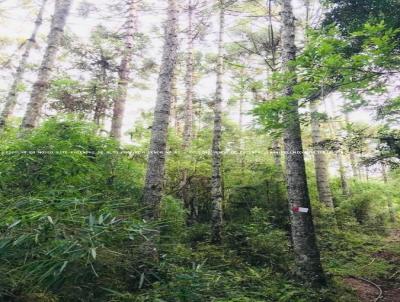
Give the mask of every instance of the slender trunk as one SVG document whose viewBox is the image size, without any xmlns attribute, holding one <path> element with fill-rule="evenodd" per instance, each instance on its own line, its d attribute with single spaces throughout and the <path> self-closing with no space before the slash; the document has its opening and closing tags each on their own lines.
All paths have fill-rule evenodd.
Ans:
<svg viewBox="0 0 400 302">
<path fill-rule="evenodd" d="M 325 205 L 329 208 L 334 209 L 334 207 L 332 195 L 329 182 L 329 178 L 328 165 L 325 153 L 323 152 L 325 151 L 321 145 L 322 141 L 320 124 L 319 117 L 318 107 L 316 101 L 312 101 L 310 104 L 311 116 L 311 136 L 313 145 L 314 157 L 314 161 L 316 177 L 317 187 L 319 197 L 319 201 Z"/>
<path fill-rule="evenodd" d="M 392 199 L 390 198 L 388 198 L 387 201 L 389 212 L 390 222 L 394 223 L 395 221 L 396 223 L 396 217 L 394 208 Z M 382 176 L 384 183 L 387 184 L 388 182 L 387 174 L 386 170 L 386 166 L 383 164 L 381 166 Z"/>
<path fill-rule="evenodd" d="M 190 141 L 192 137 L 193 133 L 193 82 L 194 64 L 193 51 L 194 47 L 193 26 L 193 15 L 194 9 L 193 5 L 192 0 L 189 0 L 188 5 L 188 31 L 187 35 L 188 41 L 187 51 L 186 66 L 186 77 L 185 81 L 186 89 L 185 105 L 184 116 L 184 123 L 183 144 L 184 150 L 190 145 Z"/>
<path fill-rule="evenodd" d="M 186 69 L 185 81 L 186 91 L 184 113 L 184 121 L 183 144 L 183 153 L 187 150 L 191 143 L 193 135 L 193 91 L 194 57 L 194 46 L 193 23 L 194 8 L 192 0 L 188 0 L 188 23 L 187 38 L 188 42 L 187 46 Z M 186 209 L 188 213 L 187 220 L 187 225 L 191 225 L 197 220 L 194 201 L 190 193 L 190 179 L 188 176 L 188 170 L 186 167 L 183 171 L 182 190 L 182 198 Z"/>
<path fill-rule="evenodd" d="M 311 137 L 313 145 L 314 158 L 314 162 L 316 178 L 317 189 L 320 202 L 330 209 L 334 209 L 333 199 L 330 187 L 329 180 L 328 163 L 325 155 L 324 150 L 321 145 L 322 141 L 322 137 L 319 117 L 318 106 L 318 100 L 314 100 L 310 102 L 311 122 Z M 308 31 L 309 27 L 310 1 L 306 0 L 305 2 L 306 10 L 306 31 Z M 306 43 L 308 43 L 308 32 L 306 32 Z"/>
<path fill-rule="evenodd" d="M 360 172 L 359 174 L 358 166 L 356 161 L 356 157 L 353 151 L 349 148 L 349 155 L 352 172 L 354 178 L 360 178 L 361 176 Z M 350 125 L 350 120 L 349 113 L 347 111 L 344 113 L 345 119 L 345 123 L 347 129 Z"/>
<path fill-rule="evenodd" d="M 284 178 L 283 174 L 282 159 L 281 152 L 282 154 L 281 145 L 281 144 L 278 138 L 274 138 L 272 141 L 272 147 L 271 147 L 273 155 L 275 170 L 276 168 L 277 176 Z"/>
<path fill-rule="evenodd" d="M 177 113 L 178 99 L 177 79 L 177 70 L 175 70 L 174 73 L 171 85 L 171 105 L 170 124 L 174 123 L 173 124 L 173 126 L 177 134 L 179 131 L 179 122 Z"/>
<path fill-rule="evenodd" d="M 41 114 L 42 108 L 44 104 L 47 90 L 48 90 L 51 72 L 54 66 L 58 50 L 64 35 L 64 29 L 71 6 L 73 0 L 56 0 L 55 5 L 55 11 L 52 19 L 50 32 L 48 37 L 46 50 L 38 73 L 37 79 L 33 86 L 31 97 L 24 116 L 21 127 L 25 129 L 33 129 L 37 124 Z"/>
<path fill-rule="evenodd" d="M 349 151 L 350 165 L 351 163 L 352 173 L 354 178 L 360 178 L 359 171 L 358 173 L 357 167 L 355 154 L 351 151 Z"/>
<path fill-rule="evenodd" d="M 165 34 L 162 58 L 158 83 L 157 99 L 154 114 L 154 119 L 152 127 L 152 134 L 150 143 L 146 177 L 145 181 L 143 197 L 143 202 L 146 207 L 144 218 L 149 221 L 156 220 L 159 218 L 159 208 L 162 195 L 166 155 L 166 150 L 168 130 L 170 113 L 171 99 L 172 81 L 177 59 L 178 40 L 177 35 L 178 13 L 177 4 L 175 0 L 168 0 L 168 18 L 165 24 Z"/>
<path fill-rule="evenodd" d="M 134 41 L 134 37 L 137 30 L 137 0 L 126 0 L 126 5 L 128 8 L 128 14 L 126 26 L 125 39 L 125 47 L 119 70 L 118 94 L 114 102 L 113 112 L 110 136 L 114 138 L 119 141 L 121 140 L 123 119 L 127 97 L 129 80 L 130 80 L 130 73 L 131 63 L 133 55 Z"/>
<path fill-rule="evenodd" d="M 307 183 L 304 156 L 302 143 L 300 123 L 297 99 L 289 102 L 289 108 L 286 113 L 285 120 L 284 142 L 286 157 L 286 168 L 289 206 L 293 245 L 298 276 L 307 282 L 315 286 L 319 286 L 326 283 L 320 260 L 320 254 L 317 244 Z M 293 74 L 294 70 L 291 64 L 296 55 L 295 36 L 295 20 L 291 3 L 291 0 L 283 0 L 283 9 L 281 14 L 283 23 L 282 34 L 282 48 L 283 70 Z M 296 84 L 294 79 L 293 82 L 288 84 L 284 92 L 286 96 L 292 96 L 293 92 L 292 84 Z M 299 207 L 308 209 L 308 213 L 298 212 Z"/>
<path fill-rule="evenodd" d="M 339 166 L 339 170 L 338 171 L 340 176 L 342 195 L 344 196 L 348 196 L 350 195 L 350 191 L 346 174 L 346 168 L 343 161 L 343 155 L 342 150 L 337 150 L 336 154 L 336 158 Z M 328 124 L 329 130 L 331 137 L 335 139 L 336 138 L 338 137 L 338 130 L 336 126 L 332 121 L 332 120 L 329 116 L 326 100 L 324 98 L 323 103 L 324 101 L 325 112 L 328 117 Z"/>
<path fill-rule="evenodd" d="M 100 126 L 101 120 L 101 107 L 99 103 L 99 101 L 97 101 L 96 104 L 96 106 L 94 110 L 93 121 L 97 126 Z"/>
<path fill-rule="evenodd" d="M 42 0 L 42 3 L 36 19 L 34 24 L 34 29 L 32 33 L 30 38 L 26 41 L 25 46 L 25 50 L 22 56 L 18 66 L 15 74 L 13 83 L 8 94 L 5 105 L 0 116 L 0 129 L 5 127 L 7 120 L 12 114 L 16 106 L 18 97 L 18 90 L 22 80 L 24 74 L 26 69 L 28 59 L 32 48 L 36 42 L 36 37 L 39 30 L 43 22 L 43 16 L 46 4 L 48 0 Z"/>
<path fill-rule="evenodd" d="M 244 93 L 242 92 L 240 93 L 239 102 L 239 146 L 239 151 L 241 170 L 241 175 L 244 175 L 245 167 L 245 154 L 243 153 L 244 145 L 244 141 L 242 136 L 243 134 L 243 111 L 244 97 Z"/>
<path fill-rule="evenodd" d="M 212 148 L 212 176 L 211 183 L 212 187 L 211 191 L 212 201 L 212 215 L 211 219 L 212 225 L 211 239 L 213 243 L 220 243 L 222 239 L 223 216 L 222 209 L 223 192 L 222 191 L 222 157 L 221 150 L 222 128 L 222 92 L 224 64 L 224 59 L 223 55 L 224 49 L 225 14 L 224 9 L 225 4 L 224 0 L 219 0 L 220 8 L 219 32 L 218 49 L 217 74 L 216 87 L 216 91 L 214 105 L 214 124 Z"/>
<path fill-rule="evenodd" d="M 105 102 L 102 96 L 98 99 L 96 101 L 96 105 L 94 110 L 93 121 L 98 127 L 99 129 L 103 126 L 104 122 L 105 114 Z"/>
<path fill-rule="evenodd" d="M 363 173 L 360 165 L 358 165 L 357 172 L 359 180 L 361 180 L 362 182 L 363 177 Z"/>
<path fill-rule="evenodd" d="M 343 161 L 342 152 L 339 150 L 337 153 L 336 157 L 339 164 L 339 172 L 341 184 L 342 194 L 345 196 L 349 196 L 350 194 L 350 192 L 347 180 L 345 167 Z"/>
<path fill-rule="evenodd" d="M 100 81 L 101 81 L 97 88 L 99 91 L 99 93 L 95 94 L 96 98 L 96 102 L 94 110 L 93 121 L 98 127 L 99 134 L 101 132 L 101 128 L 103 127 L 105 119 L 107 108 L 107 101 L 105 96 L 108 89 L 108 84 L 107 77 L 108 79 L 107 70 L 107 66 L 106 64 L 102 64 L 101 68 L 101 72 L 98 77 L 99 77 Z M 101 62 L 106 61 L 102 53 L 101 58 L 102 56 Z"/>
<path fill-rule="evenodd" d="M 243 130 L 243 109 L 244 97 L 245 96 L 241 95 L 239 101 L 239 129 L 241 133 Z"/>
</svg>

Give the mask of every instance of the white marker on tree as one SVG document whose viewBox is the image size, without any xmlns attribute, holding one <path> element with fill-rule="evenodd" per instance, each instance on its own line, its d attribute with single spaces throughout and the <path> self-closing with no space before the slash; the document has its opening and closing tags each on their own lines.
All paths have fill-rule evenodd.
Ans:
<svg viewBox="0 0 400 302">
<path fill-rule="evenodd" d="M 309 208 L 299 207 L 293 207 L 292 210 L 293 212 L 298 213 L 307 213 L 309 212 Z"/>
</svg>

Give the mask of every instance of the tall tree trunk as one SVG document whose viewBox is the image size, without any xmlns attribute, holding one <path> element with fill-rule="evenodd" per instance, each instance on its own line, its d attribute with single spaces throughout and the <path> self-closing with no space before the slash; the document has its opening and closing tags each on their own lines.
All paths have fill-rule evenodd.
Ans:
<svg viewBox="0 0 400 302">
<path fill-rule="evenodd" d="M 101 71 L 98 77 L 100 81 L 96 84 L 96 88 L 99 92 L 96 96 L 96 100 L 93 117 L 93 121 L 97 126 L 99 133 L 103 130 L 101 129 L 104 125 L 106 113 L 108 105 L 108 101 L 106 95 L 105 97 L 104 92 L 108 90 L 109 83 L 108 82 L 108 77 L 107 64 L 101 64 Z M 102 53 L 101 56 L 101 61 L 104 62 L 107 60 Z"/>
<path fill-rule="evenodd" d="M 387 201 L 389 212 L 390 222 L 394 223 L 395 221 L 396 223 L 396 218 L 395 211 L 393 206 L 393 202 L 391 198 L 388 198 Z M 384 183 L 387 184 L 388 182 L 387 174 L 386 170 L 386 167 L 383 163 L 381 166 L 382 176 Z"/>
<path fill-rule="evenodd" d="M 363 181 L 361 180 L 363 180 L 363 172 L 360 164 L 358 164 L 357 172 L 359 180 Z"/>
<path fill-rule="evenodd" d="M 360 178 L 359 172 L 357 168 L 356 158 L 354 152 L 353 153 L 350 149 L 349 153 L 349 157 L 352 170 L 353 177 L 356 178 Z"/>
<path fill-rule="evenodd" d="M 350 195 L 350 191 L 346 174 L 346 168 L 343 161 L 343 155 L 342 150 L 337 150 L 336 156 L 339 167 L 339 172 L 341 184 L 341 188 L 343 196 L 348 196 Z M 326 100 L 324 99 L 325 112 L 328 117 L 328 124 L 331 137 L 335 139 L 336 138 L 338 137 L 338 128 L 332 121 L 331 117 L 329 117 L 329 115 Z"/>
<path fill-rule="evenodd" d="M 212 203 L 212 215 L 211 220 L 212 224 L 211 239 L 213 243 L 220 243 L 222 240 L 223 219 L 222 206 L 223 195 L 222 190 L 222 157 L 221 150 L 222 128 L 222 98 L 224 62 L 224 47 L 225 15 L 225 0 L 219 0 L 220 10 L 219 31 L 218 48 L 217 74 L 216 87 L 216 91 L 214 105 L 214 124 L 212 148 L 212 176 L 211 183 L 212 187 L 211 191 Z"/>
<path fill-rule="evenodd" d="M 329 182 L 328 162 L 324 153 L 325 150 L 321 147 L 322 139 L 322 135 L 321 131 L 319 114 L 318 109 L 318 100 L 313 100 L 310 102 L 311 122 L 311 137 L 313 145 L 314 158 L 314 162 L 316 178 L 317 189 L 319 198 L 319 201 L 329 208 L 333 210 L 334 208 L 333 200 Z M 309 28 L 310 6 L 310 0 L 305 0 L 306 14 L 306 32 Z M 306 33 L 306 39 L 308 42 L 308 33 Z"/>
<path fill-rule="evenodd" d="M 174 73 L 171 86 L 172 86 L 171 91 L 171 108 L 170 121 L 171 125 L 172 123 L 176 133 L 180 132 L 179 131 L 179 124 L 177 108 L 178 104 L 178 98 L 177 79 L 178 73 L 175 69 Z"/>
<path fill-rule="evenodd" d="M 361 176 L 360 172 L 359 174 L 358 165 L 356 159 L 356 157 L 353 151 L 349 149 L 349 157 L 352 170 L 353 177 L 356 178 L 360 178 Z M 346 110 L 344 114 L 345 120 L 345 125 L 347 129 L 350 125 L 350 119 L 349 114 Z"/>
<path fill-rule="evenodd" d="M 185 80 L 186 92 L 185 102 L 184 117 L 184 124 L 183 143 L 184 149 L 189 146 L 193 133 L 193 88 L 194 60 L 193 55 L 194 47 L 193 24 L 194 7 L 192 1 L 193 0 L 188 0 L 188 30 L 187 35 L 188 43 L 187 48 L 186 69 L 187 67 Z"/>
<path fill-rule="evenodd" d="M 244 114 L 243 109 L 244 102 L 244 98 L 243 91 L 240 95 L 239 100 L 239 130 L 241 134 L 243 130 L 243 118 Z"/>
<path fill-rule="evenodd" d="M 294 100 L 289 103 L 290 107 L 285 114 L 285 121 L 284 142 L 286 157 L 286 170 L 288 191 L 288 195 L 293 245 L 298 276 L 307 282 L 315 286 L 319 286 L 326 283 L 320 260 L 320 254 L 317 244 L 307 183 L 304 156 L 302 143 L 300 123 L 297 100 Z M 295 20 L 291 3 L 291 0 L 283 0 L 282 19 L 283 23 L 282 34 L 282 54 L 283 68 L 285 72 L 293 73 L 294 70 L 291 64 L 296 55 L 295 36 Z M 292 84 L 296 84 L 294 79 L 293 83 L 289 83 L 284 92 L 286 96 L 292 96 L 293 92 Z M 309 209 L 307 213 L 297 211 L 301 208 Z"/>
<path fill-rule="evenodd" d="M 102 125 L 102 120 L 104 116 L 103 111 L 104 113 L 103 107 L 104 109 L 103 103 L 104 103 L 102 99 L 97 99 L 96 101 L 96 105 L 94 110 L 93 121 L 100 129 L 101 123 Z"/>
<path fill-rule="evenodd" d="M 330 187 L 329 180 L 328 163 L 324 152 L 325 152 L 324 148 L 321 145 L 322 141 L 319 115 L 317 101 L 310 102 L 311 118 L 311 136 L 313 145 L 314 157 L 314 161 L 316 177 L 317 187 L 319 197 L 319 201 L 329 208 L 334 209 L 333 199 Z"/>
<path fill-rule="evenodd" d="M 48 36 L 47 45 L 46 49 L 40 68 L 38 72 L 37 81 L 34 83 L 30 99 L 22 123 L 21 127 L 25 129 L 30 129 L 36 126 L 40 117 L 42 108 L 45 101 L 46 93 L 48 89 L 50 76 L 54 65 L 59 47 L 64 34 L 64 29 L 71 6 L 73 0 L 55 0 L 55 11 L 52 19 L 50 32 Z"/>
<path fill-rule="evenodd" d="M 194 56 L 194 46 L 193 23 L 194 8 L 192 0 L 188 0 L 188 21 L 187 38 L 188 42 L 187 46 L 186 69 L 185 81 L 186 91 L 184 113 L 184 121 L 183 144 L 183 152 L 185 152 L 190 145 L 193 135 L 193 92 Z M 192 225 L 195 221 L 197 217 L 193 198 L 190 193 L 190 179 L 188 176 L 188 170 L 186 167 L 183 171 L 182 190 L 182 196 L 185 207 L 188 213 L 187 222 L 188 225 Z"/>
<path fill-rule="evenodd" d="M 26 41 L 25 46 L 25 50 L 22 56 L 18 66 L 15 74 L 13 83 L 8 94 L 5 105 L 0 116 L 0 129 L 5 127 L 7 120 L 12 114 L 14 110 L 17 103 L 18 95 L 18 90 L 22 80 L 24 74 L 26 69 L 28 59 L 32 48 L 36 42 L 36 37 L 39 30 L 43 22 L 43 16 L 46 4 L 48 0 L 43 0 L 34 24 L 34 28 L 30 38 Z"/>
<path fill-rule="evenodd" d="M 239 149 L 240 163 L 241 171 L 241 175 L 244 175 L 245 167 L 246 163 L 245 154 L 243 153 L 244 147 L 244 141 L 242 136 L 243 134 L 243 117 L 244 115 L 243 108 L 245 100 L 244 99 L 244 92 L 242 91 L 240 92 L 239 101 Z"/>
<path fill-rule="evenodd" d="M 350 194 L 350 192 L 347 180 L 346 174 L 346 170 L 344 165 L 343 160 L 342 152 L 339 150 L 336 155 L 339 166 L 339 172 L 341 184 L 342 194 L 345 196 L 349 196 Z"/>
<path fill-rule="evenodd" d="M 172 82 L 177 59 L 178 40 L 177 36 L 178 16 L 178 12 L 176 0 L 168 0 L 168 17 L 164 27 L 165 32 L 162 59 L 158 83 L 158 87 L 156 104 L 154 112 L 154 119 L 152 127 L 152 134 L 150 143 L 146 177 L 145 181 L 143 197 L 143 202 L 146 207 L 144 217 L 148 221 L 159 219 L 159 209 L 162 193 L 164 178 L 167 139 L 170 113 L 171 101 Z"/>
<path fill-rule="evenodd" d="M 121 140 L 123 119 L 125 110 L 125 106 L 127 98 L 128 88 L 128 84 L 130 79 L 131 63 L 133 55 L 134 40 L 134 36 L 137 30 L 137 0 L 126 0 L 126 5 L 128 9 L 128 13 L 126 25 L 125 40 L 125 47 L 124 52 L 119 69 L 118 93 L 114 101 L 113 113 L 112 120 L 110 136 L 114 138 L 119 141 Z"/>
</svg>

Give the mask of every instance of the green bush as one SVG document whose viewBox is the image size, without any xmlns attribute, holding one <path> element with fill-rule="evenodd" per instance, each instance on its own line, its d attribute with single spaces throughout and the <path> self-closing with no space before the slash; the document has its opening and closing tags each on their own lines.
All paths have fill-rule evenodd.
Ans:
<svg viewBox="0 0 400 302">
<path fill-rule="evenodd" d="M 75 197 L 93 195 L 104 195 L 118 193 L 119 197 L 123 198 L 127 196 L 139 196 L 143 172 L 143 166 L 130 160 L 123 154 L 114 141 L 96 135 L 93 125 L 80 121 L 51 119 L 30 133 L 17 138 L 14 133 L 3 138 L 3 143 L 0 149 L 0 184 L 1 194 L 7 197 L 25 195 L 33 196 L 43 194 L 50 196 L 55 194 L 59 197 Z"/>
<path fill-rule="evenodd" d="M 258 208 L 253 208 L 247 223 L 232 223 L 227 226 L 227 237 L 226 239 L 231 248 L 237 250 L 240 255 L 253 265 L 262 265 L 285 271 L 289 270 L 289 263 L 290 259 L 289 254 L 289 239 L 286 232 L 275 227 L 268 221 L 265 210 Z"/>
<path fill-rule="evenodd" d="M 95 130 L 90 124 L 74 121 L 53 119 L 33 131 L 19 138 L 10 133 L 3 134 L 5 143 L 1 146 L 2 158 L 0 165 L 0 204 L 2 208 L 0 215 L 0 274 L 1 278 L 0 297 L 10 297 L 15 296 L 22 301 L 97 301 L 104 296 L 104 288 L 126 289 L 140 282 L 138 247 L 144 241 L 143 230 L 150 227 L 140 221 L 138 197 L 141 193 L 143 169 L 140 163 L 136 163 L 121 153 L 116 144 L 110 140 L 95 135 Z M 50 154 L 43 154 L 38 151 L 54 151 Z"/>
</svg>

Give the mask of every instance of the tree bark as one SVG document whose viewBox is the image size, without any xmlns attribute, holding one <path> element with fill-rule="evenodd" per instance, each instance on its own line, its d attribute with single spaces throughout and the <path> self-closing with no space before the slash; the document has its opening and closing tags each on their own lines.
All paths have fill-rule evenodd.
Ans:
<svg viewBox="0 0 400 302">
<path fill-rule="evenodd" d="M 285 115 L 285 121 L 284 142 L 286 157 L 286 169 L 288 192 L 288 197 L 290 214 L 292 237 L 297 273 L 300 278 L 314 286 L 324 285 L 326 283 L 320 260 L 320 254 L 317 244 L 307 183 L 304 157 L 298 108 L 298 100 L 290 100 L 289 107 Z M 294 69 L 292 63 L 296 56 L 295 35 L 295 20 L 291 3 L 291 0 L 283 0 L 282 17 L 283 24 L 282 31 L 282 43 L 283 48 L 282 52 L 283 70 L 289 73 L 293 73 Z M 295 84 L 295 80 L 291 83 L 289 82 L 284 92 L 286 96 L 291 97 L 293 94 L 293 84 Z M 298 212 L 295 210 L 300 207 L 309 209 L 307 213 Z"/>
<path fill-rule="evenodd" d="M 337 153 L 337 159 L 339 166 L 339 172 L 341 184 L 342 194 L 345 196 L 349 196 L 350 194 L 350 192 L 347 180 L 346 174 L 346 170 L 344 165 L 343 160 L 342 152 L 339 150 Z"/>
<path fill-rule="evenodd" d="M 222 207 L 223 194 L 222 189 L 222 156 L 221 151 L 222 129 L 222 98 L 224 62 L 224 45 L 225 17 L 225 0 L 219 0 L 220 8 L 219 32 L 218 45 L 217 73 L 216 86 L 216 91 L 214 105 L 214 125 L 212 147 L 212 177 L 211 181 L 212 213 L 211 221 L 212 225 L 211 237 L 211 241 L 217 244 L 221 243 L 222 239 L 223 218 Z"/>
<path fill-rule="evenodd" d="M 18 96 L 18 89 L 22 81 L 26 68 L 28 59 L 32 48 L 36 42 L 36 37 L 39 30 L 43 22 L 43 16 L 46 4 L 48 0 L 43 0 L 34 24 L 34 28 L 30 38 L 26 41 L 25 46 L 25 50 L 22 56 L 18 66 L 15 74 L 13 83 L 8 94 L 5 105 L 0 116 L 0 129 L 5 127 L 8 119 L 12 114 L 17 104 Z"/>
<path fill-rule="evenodd" d="M 96 100 L 93 117 L 93 121 L 97 126 L 99 133 L 101 132 L 101 129 L 104 125 L 108 103 L 107 97 L 104 94 L 104 92 L 108 91 L 109 82 L 108 79 L 108 72 L 106 64 L 101 64 L 101 71 L 97 76 L 99 80 L 96 88 L 101 91 L 96 95 Z M 101 62 L 105 62 L 108 60 L 104 56 L 103 51 L 101 54 Z"/>
<path fill-rule="evenodd" d="M 176 133 L 180 132 L 179 131 L 178 109 L 178 94 L 177 83 L 178 71 L 176 70 L 175 69 L 174 73 L 171 86 L 172 86 L 171 99 L 171 107 L 170 122 L 172 125 L 172 121 Z"/>
<path fill-rule="evenodd" d="M 123 119 L 125 110 L 125 106 L 127 98 L 129 80 L 130 80 L 131 63 L 133 55 L 134 41 L 134 37 L 137 30 L 137 0 L 126 0 L 126 6 L 128 9 L 128 13 L 126 25 L 126 29 L 124 42 L 125 46 L 124 53 L 119 67 L 119 71 L 118 94 L 114 101 L 113 113 L 112 120 L 110 136 L 114 138 L 118 141 L 121 141 Z"/>
<path fill-rule="evenodd" d="M 56 0 L 55 5 L 55 11 L 52 19 L 51 26 L 47 41 L 47 45 L 43 59 L 38 73 L 37 80 L 34 84 L 30 99 L 22 123 L 21 127 L 25 129 L 31 129 L 36 126 L 40 117 L 43 105 L 45 101 L 46 93 L 48 89 L 51 72 L 54 66 L 58 50 L 64 35 L 64 29 L 69 12 L 72 4 L 72 0 Z"/>
<path fill-rule="evenodd" d="M 186 70 L 185 84 L 186 88 L 185 106 L 184 115 L 184 123 L 183 144 L 184 150 L 188 147 L 192 138 L 193 132 L 193 84 L 194 62 L 193 53 L 194 47 L 193 24 L 193 17 L 194 9 L 193 5 L 192 0 L 188 0 L 188 30 L 187 35 L 188 43 L 187 47 Z"/>
<path fill-rule="evenodd" d="M 185 97 L 184 118 L 183 144 L 182 148 L 184 153 L 187 150 L 191 143 L 193 136 L 193 93 L 194 58 L 193 56 L 194 46 L 193 23 L 194 7 L 192 0 L 188 0 L 188 18 L 187 41 L 188 39 L 187 47 L 186 68 L 185 83 L 186 93 Z M 190 179 L 188 176 L 188 170 L 186 167 L 183 171 L 182 190 L 182 198 L 186 209 L 188 213 L 187 218 L 187 225 L 191 225 L 197 220 L 195 206 L 193 198 L 190 193 Z"/>
<path fill-rule="evenodd" d="M 170 113 L 172 84 L 177 58 L 178 40 L 177 36 L 178 14 L 177 4 L 175 0 L 168 0 L 168 16 L 165 25 L 165 33 L 162 60 L 158 82 L 158 88 L 156 104 L 154 114 L 154 119 L 152 127 L 152 134 L 150 143 L 146 177 L 144 187 L 143 202 L 146 208 L 144 215 L 144 219 L 151 221 L 159 218 L 159 209 L 162 193 L 164 178 L 167 139 Z"/>
<path fill-rule="evenodd" d="M 319 201 L 329 208 L 334 209 L 333 199 L 330 187 L 329 180 L 328 163 L 324 152 L 325 150 L 321 145 L 322 141 L 320 124 L 318 108 L 316 101 L 310 102 L 311 120 L 311 136 L 313 145 L 314 157 L 314 162 L 316 177 L 317 188 L 319 197 Z"/>
</svg>

